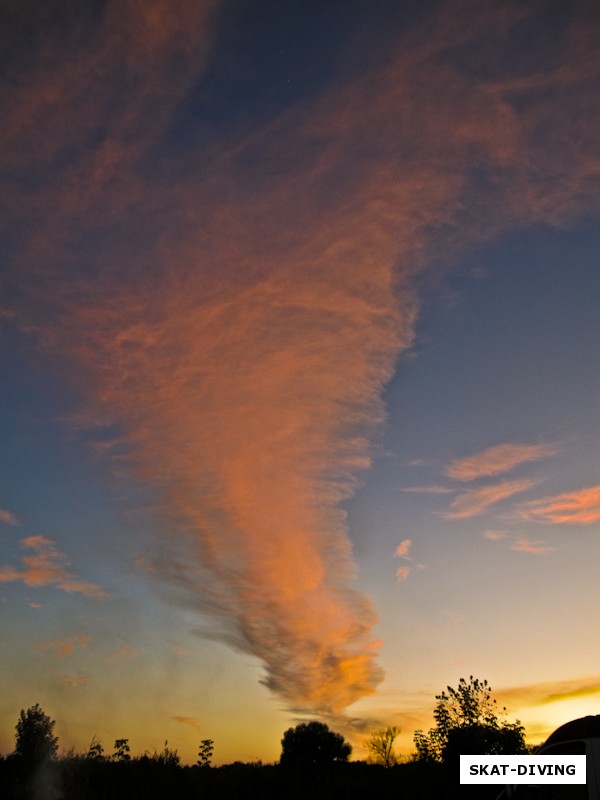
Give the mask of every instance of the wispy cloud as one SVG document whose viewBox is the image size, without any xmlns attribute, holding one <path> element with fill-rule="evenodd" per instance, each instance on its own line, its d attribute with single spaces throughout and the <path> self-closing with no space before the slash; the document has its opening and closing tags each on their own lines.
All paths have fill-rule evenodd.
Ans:
<svg viewBox="0 0 600 800">
<path fill-rule="evenodd" d="M 593 676 L 578 679 L 552 682 L 546 682 L 505 689 L 497 693 L 502 702 L 513 706 L 528 706 L 545 705 L 566 700 L 594 695 L 600 693 L 600 676 Z"/>
<path fill-rule="evenodd" d="M 512 550 L 531 554 L 540 555 L 548 553 L 557 550 L 557 547 L 549 545 L 545 542 L 541 540 L 532 540 L 521 536 L 520 534 L 505 530 L 500 531 L 496 530 L 487 530 L 483 532 L 483 537 L 491 541 L 503 541 Z"/>
<path fill-rule="evenodd" d="M 501 531 L 489 529 L 483 532 L 484 538 L 494 541 L 500 541 L 506 539 L 510 535 L 508 531 Z"/>
<path fill-rule="evenodd" d="M 12 512 L 8 510 L 0 508 L 0 523 L 12 526 L 18 526 L 19 522 L 17 516 Z"/>
<path fill-rule="evenodd" d="M 183 590 L 186 603 L 212 616 L 222 638 L 263 661 L 266 684 L 293 706 L 334 714 L 375 689 L 384 675 L 376 663 L 373 604 L 352 585 L 356 570 L 340 502 L 351 494 L 372 456 L 371 435 L 384 416 L 382 395 L 401 353 L 411 347 L 418 310 L 416 278 L 433 255 L 454 251 L 514 225 L 559 222 L 588 207 L 595 196 L 589 176 L 597 167 L 597 104 L 590 74 L 598 65 L 579 44 L 587 26 L 577 19 L 562 52 L 552 61 L 483 80 L 481 69 L 462 68 L 447 53 L 488 42 L 489 59 L 529 9 L 485 7 L 483 13 L 456 14 L 454 2 L 445 3 L 399 39 L 392 56 L 359 75 L 338 73 L 333 84 L 257 125 L 249 136 L 214 136 L 203 128 L 174 154 L 171 143 L 186 104 L 196 109 L 217 4 L 176 1 L 176 5 L 106 2 L 96 27 L 86 18 L 85 48 L 72 30 L 24 58 L 17 36 L 15 60 L 21 70 L 1 132 L 0 162 L 10 166 L 2 190 L 16 260 L 8 275 L 16 288 L 14 317 L 76 379 L 90 419 L 119 423 L 137 476 L 162 487 L 175 531 L 182 527 L 193 539 L 188 560 L 165 556 L 156 570 Z M 514 482 L 457 497 L 448 514 L 452 518 L 470 517 L 527 486 Z M 46 545 L 44 566 L 4 569 L 3 580 L 41 579 L 75 592 L 75 582 Z M 580 136 L 583 113 L 588 137 Z M 31 192 L 31 169 L 39 178 Z"/>
<path fill-rule="evenodd" d="M 59 640 L 52 640 L 39 642 L 35 648 L 40 652 L 51 652 L 56 660 L 60 660 L 71 656 L 77 647 L 84 649 L 87 648 L 91 640 L 90 636 L 86 634 L 80 634 L 67 639 Z"/>
<path fill-rule="evenodd" d="M 479 488 L 468 490 L 458 495 L 453 501 L 447 511 L 440 513 L 447 519 L 464 519 L 478 516 L 484 513 L 493 505 L 518 493 L 525 491 L 535 485 L 537 481 L 529 480 L 515 480 L 497 483 Z"/>
<path fill-rule="evenodd" d="M 411 566 L 405 565 L 397 568 L 395 573 L 398 580 L 402 581 L 406 580 L 409 576 L 411 572 Z"/>
<path fill-rule="evenodd" d="M 109 663 L 113 663 L 120 660 L 129 661 L 136 659 L 140 654 L 140 650 L 126 643 L 124 643 L 111 653 L 108 658 Z"/>
<path fill-rule="evenodd" d="M 557 446 L 549 444 L 526 444 L 507 443 L 494 446 L 469 456 L 453 460 L 445 470 L 445 474 L 450 477 L 462 481 L 471 481 L 481 477 L 489 477 L 502 474 L 524 463 L 535 461 L 555 455 L 558 451 Z"/>
<path fill-rule="evenodd" d="M 198 718 L 190 716 L 173 716 L 172 719 L 177 722 L 188 726 L 192 728 L 197 731 L 201 731 L 201 722 Z"/>
<path fill-rule="evenodd" d="M 33 554 L 21 556 L 21 567 L 0 566 L 0 582 L 23 582 L 26 586 L 37 587 L 45 587 L 50 586 L 71 593 L 77 593 L 94 598 L 107 597 L 107 592 L 94 583 L 82 581 L 69 569 L 70 563 L 65 554 L 56 549 L 54 541 L 42 535 L 28 536 L 20 542 L 22 548 Z"/>
<path fill-rule="evenodd" d="M 431 485 L 425 486 L 402 487 L 401 491 L 405 492 L 429 494 L 439 495 L 444 494 L 452 493 L 453 490 L 451 488 L 439 485 Z"/>
<path fill-rule="evenodd" d="M 84 686 L 88 684 L 90 680 L 89 676 L 85 675 L 64 675 L 56 677 L 57 682 L 62 685 L 71 688 L 78 688 Z"/>
<path fill-rule="evenodd" d="M 521 519 L 554 524 L 570 524 L 585 525 L 600 520 L 600 484 L 590 487 L 543 498 L 520 505 L 517 510 L 517 514 Z"/>
<path fill-rule="evenodd" d="M 540 540 L 521 539 L 517 539 L 509 545 L 511 549 L 516 551 L 539 555 L 554 551 L 558 548 L 551 546 Z"/>
</svg>

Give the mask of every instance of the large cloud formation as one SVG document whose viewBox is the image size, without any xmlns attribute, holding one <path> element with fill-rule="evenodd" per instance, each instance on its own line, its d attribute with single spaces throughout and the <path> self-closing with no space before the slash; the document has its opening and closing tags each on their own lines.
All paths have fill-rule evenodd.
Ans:
<svg viewBox="0 0 600 800">
<path fill-rule="evenodd" d="M 510 57 L 524 30 L 536 31 L 546 4 L 437 3 L 361 70 L 334 70 L 332 79 L 285 110 L 222 134 L 202 114 L 202 100 L 212 92 L 209 65 L 235 9 L 209 2 L 113 0 L 91 10 L 74 3 L 14 6 L 5 30 L 13 93 L 4 110 L 0 161 L 7 177 L 3 198 L 13 259 L 4 311 L 79 387 L 88 419 L 117 424 L 131 449 L 137 475 L 162 489 L 173 529 L 186 532 L 193 556 L 184 566 L 162 565 L 196 605 L 222 624 L 222 637 L 263 660 L 266 683 L 293 707 L 337 715 L 381 681 L 372 631 L 376 616 L 369 600 L 352 588 L 355 566 L 340 504 L 356 487 L 357 473 L 370 465 L 373 427 L 384 418 L 381 394 L 400 353 L 411 344 L 418 307 L 417 278 L 432 260 L 510 228 L 539 222 L 562 223 L 597 201 L 598 63 L 593 34 L 598 16 L 574 10 L 541 57 Z"/>
</svg>

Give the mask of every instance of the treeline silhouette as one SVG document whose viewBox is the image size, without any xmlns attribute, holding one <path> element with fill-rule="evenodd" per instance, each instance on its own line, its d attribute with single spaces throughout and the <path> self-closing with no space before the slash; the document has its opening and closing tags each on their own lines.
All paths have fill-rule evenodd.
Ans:
<svg viewBox="0 0 600 800">
<path fill-rule="evenodd" d="M 435 725 L 428 733 L 415 733 L 416 754 L 400 759 L 393 746 L 400 729 L 391 726 L 373 732 L 364 744 L 370 755 L 369 761 L 348 761 L 353 749 L 343 736 L 317 720 L 299 724 L 283 733 L 281 756 L 277 764 L 236 763 L 213 767 L 214 740 L 205 738 L 200 744 L 196 766 L 181 765 L 178 753 L 165 742 L 163 750 L 132 757 L 127 738 L 116 739 L 112 754 L 105 754 L 101 741 L 94 737 L 86 753 L 69 752 L 58 757 L 58 740 L 54 733 L 55 722 L 37 705 L 21 712 L 16 727 L 15 752 L 0 759 L 0 787 L 3 800 L 211 800 L 306 800 L 352 800 L 374 795 L 380 800 L 433 800 L 437 798 L 491 800 L 498 795 L 498 786 L 460 786 L 458 768 L 460 753 L 514 754 L 526 751 L 521 725 L 504 721 L 505 709 L 497 710 L 487 682 L 472 678 L 436 696 Z"/>
</svg>

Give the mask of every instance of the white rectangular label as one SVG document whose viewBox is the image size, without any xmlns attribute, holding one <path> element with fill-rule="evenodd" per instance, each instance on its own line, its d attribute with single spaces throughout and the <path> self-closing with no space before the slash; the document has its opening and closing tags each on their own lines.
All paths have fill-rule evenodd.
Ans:
<svg viewBox="0 0 600 800">
<path fill-rule="evenodd" d="M 522 755 L 506 756 L 460 755 L 460 784 L 529 784 L 533 785 L 550 784 L 586 784 L 586 755 Z"/>
</svg>

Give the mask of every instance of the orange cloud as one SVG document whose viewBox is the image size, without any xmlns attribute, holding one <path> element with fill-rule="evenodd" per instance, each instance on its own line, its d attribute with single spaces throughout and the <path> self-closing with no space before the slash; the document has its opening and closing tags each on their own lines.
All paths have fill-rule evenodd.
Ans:
<svg viewBox="0 0 600 800">
<path fill-rule="evenodd" d="M 412 540 L 406 539 L 401 542 L 397 547 L 393 556 L 410 561 L 413 559 L 408 555 L 412 544 Z M 396 568 L 396 578 L 400 581 L 406 580 L 410 574 L 412 567 L 407 565 Z"/>
<path fill-rule="evenodd" d="M 173 534 L 181 530 L 189 549 L 184 559 L 166 554 L 156 570 L 183 590 L 184 602 L 209 615 L 222 638 L 264 663 L 264 682 L 292 707 L 333 715 L 376 688 L 382 677 L 372 636 L 376 617 L 371 601 L 352 587 L 356 569 L 340 503 L 356 489 L 359 472 L 370 465 L 372 431 L 384 418 L 382 390 L 393 374 L 399 354 L 411 347 L 418 310 L 416 279 L 434 254 L 453 252 L 513 225 L 561 222 L 598 201 L 588 177 L 596 166 L 598 115 L 590 73 L 595 45 L 580 46 L 588 27 L 576 18 L 562 54 L 521 74 L 480 79 L 481 70 L 462 69 L 449 52 L 474 48 L 490 59 L 529 9 L 464 6 L 475 13 L 458 14 L 452 2 L 402 35 L 389 58 L 349 77 L 340 69 L 332 84 L 271 119 L 257 120 L 251 134 L 218 136 L 202 129 L 175 153 L 169 145 L 170 126 L 202 79 L 215 5 L 178 1 L 176 5 L 109 2 L 98 28 L 90 31 L 83 49 L 77 36 L 45 43 L 44 59 L 18 57 L 28 71 L 21 75 L 2 126 L 0 159 L 14 171 L 38 174 L 35 194 L 17 178 L 4 184 L 2 201 L 11 209 L 17 261 L 10 274 L 17 305 L 14 318 L 77 383 L 90 421 L 117 423 L 131 449 L 130 463 L 137 477 L 163 489 Z M 528 485 L 515 481 L 455 498 L 449 517 L 473 516 Z M 60 564 L 47 554 L 36 570 L 52 581 Z M 24 579 L 8 566 L 4 580 Z M 587 138 L 577 121 L 585 112 Z"/>
<path fill-rule="evenodd" d="M 419 570 L 425 569 L 426 565 L 419 563 L 401 566 L 396 569 L 396 578 L 400 581 L 406 580 L 414 569 Z M 412 545 L 412 540 L 406 539 L 401 542 L 397 547 L 394 554 L 395 557 L 400 558 L 406 561 L 412 562 L 412 558 L 409 555 L 410 549 Z"/>
<path fill-rule="evenodd" d="M 88 646 L 91 640 L 90 636 L 86 634 L 80 634 L 68 639 L 62 640 L 48 641 L 40 642 L 37 646 L 37 650 L 41 652 L 52 652 L 55 659 L 61 660 L 72 655 L 74 651 L 77 647 L 84 649 Z"/>
<path fill-rule="evenodd" d="M 19 524 L 16 515 L 12 512 L 8 510 L 4 509 L 0 509 L 0 523 L 12 526 L 16 526 Z"/>
<path fill-rule="evenodd" d="M 526 539 L 516 539 L 510 546 L 512 550 L 534 554 L 542 554 L 554 551 L 558 548 L 547 545 L 543 542 L 538 540 L 534 541 Z"/>
<path fill-rule="evenodd" d="M 517 480 L 513 481 L 506 481 L 483 487 L 466 491 L 458 495 L 453 501 L 447 511 L 441 514 L 447 519 L 464 519 L 481 515 L 489 508 L 502 500 L 531 488 L 536 482 L 532 480 Z"/>
<path fill-rule="evenodd" d="M 445 474 L 452 478 L 462 481 L 470 481 L 478 478 L 498 475 L 508 471 L 521 464 L 546 458 L 556 454 L 557 450 L 556 445 L 540 444 L 515 444 L 508 443 L 494 446 L 470 456 L 453 460 L 445 470 Z"/>
<path fill-rule="evenodd" d="M 409 539 L 405 539 L 398 545 L 393 556 L 401 558 L 409 559 L 408 554 L 413 541 Z"/>
<path fill-rule="evenodd" d="M 568 492 L 536 500 L 522 505 L 518 508 L 517 513 L 522 519 L 555 524 L 588 524 L 600 520 L 600 484 L 572 492 Z"/>
<path fill-rule="evenodd" d="M 69 569 L 69 562 L 66 555 L 57 550 L 53 541 L 42 535 L 27 537 L 21 541 L 21 545 L 24 549 L 33 551 L 33 555 L 24 555 L 21 560 L 22 565 L 21 569 L 5 565 L 0 568 L 0 582 L 23 582 L 26 586 L 39 587 L 51 586 L 70 593 L 77 593 L 94 598 L 106 597 L 108 593 L 95 584 L 79 580 Z"/>
<path fill-rule="evenodd" d="M 49 191 L 56 197 L 58 214 L 70 213 L 76 217 L 99 210 L 99 194 L 111 194 L 116 215 L 134 198 L 127 182 L 132 180 L 131 166 L 157 139 L 168 123 L 170 112 L 202 68 L 210 51 L 210 32 L 215 22 L 218 3 L 214 0 L 192 3 L 187 0 L 155 0 L 151 3 L 139 3 L 132 0 L 108 0 L 99 21 L 83 46 L 75 31 L 79 25 L 88 25 L 83 8 L 80 16 L 73 12 L 73 26 L 62 30 L 57 26 L 45 41 L 42 54 L 34 53 L 28 70 L 18 73 L 18 90 L 13 93 L 1 139 L 0 163 L 12 172 L 34 164 L 41 175 L 67 147 L 77 153 L 66 169 L 71 183 L 58 186 L 55 181 Z M 32 9 L 20 15 L 14 14 L 4 30 L 5 44 L 21 49 L 22 24 L 37 13 Z M 52 214 L 44 218 L 46 234 L 57 233 Z M 106 125 L 106 133 L 98 136 L 98 125 Z M 173 80 L 173 64 L 178 64 L 177 81 Z"/>
</svg>

